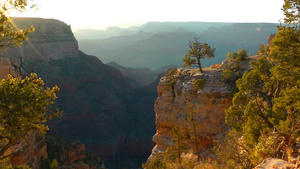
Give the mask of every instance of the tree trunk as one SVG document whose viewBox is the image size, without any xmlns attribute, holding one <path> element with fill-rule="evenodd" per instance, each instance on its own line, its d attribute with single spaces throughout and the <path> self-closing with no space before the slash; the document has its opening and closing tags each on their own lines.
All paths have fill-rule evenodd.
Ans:
<svg viewBox="0 0 300 169">
<path fill-rule="evenodd" d="M 194 140 L 196 145 L 197 157 L 198 163 L 200 160 L 200 156 L 199 147 L 198 143 L 199 145 L 197 137 L 196 125 L 194 123 L 193 125 L 194 130 L 193 133 L 194 131 L 195 140 Z"/>
<path fill-rule="evenodd" d="M 201 58 L 197 57 L 197 61 L 200 73 L 204 73 L 203 72 L 201 64 L 200 59 Z"/>
</svg>

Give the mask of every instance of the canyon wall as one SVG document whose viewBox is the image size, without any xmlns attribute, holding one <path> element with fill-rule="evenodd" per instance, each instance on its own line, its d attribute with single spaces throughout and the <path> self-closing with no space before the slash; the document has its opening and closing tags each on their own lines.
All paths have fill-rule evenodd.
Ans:
<svg viewBox="0 0 300 169">
<path fill-rule="evenodd" d="M 13 57 L 15 62 L 19 65 L 20 61 L 18 57 L 22 57 L 23 63 L 23 68 L 26 74 L 32 70 L 38 74 L 44 74 L 38 70 L 35 70 L 36 64 L 46 64 L 51 60 L 58 60 L 66 58 L 74 58 L 78 57 L 78 45 L 77 41 L 74 37 L 70 27 L 61 21 L 51 19 L 29 18 L 14 18 L 13 21 L 16 26 L 21 29 L 27 28 L 34 25 L 35 31 L 29 35 L 29 40 L 24 42 L 21 47 L 11 48 L 5 49 L 1 47 L 0 54 L 0 80 L 7 77 L 8 73 L 14 73 L 11 69 L 11 63 L 9 57 Z M 27 165 L 34 169 L 39 169 L 44 161 L 40 159 L 48 160 L 48 154 L 47 147 L 58 146 L 52 142 L 47 144 L 45 136 L 40 134 L 36 131 L 34 132 L 29 132 L 25 139 L 21 140 L 12 147 L 10 151 L 15 152 L 8 162 L 15 166 L 20 165 Z M 85 145 L 81 144 L 76 146 L 59 145 L 60 149 L 56 152 L 59 156 L 55 157 L 63 168 L 100 168 L 104 168 L 104 165 L 101 160 L 92 160 L 85 162 L 89 164 L 81 163 L 78 164 L 79 161 L 87 160 L 86 155 L 86 150 Z M 51 80 L 42 78 L 47 85 Z M 51 161 L 54 157 L 52 155 Z M 46 73 L 52 73 L 50 71 Z"/>
<path fill-rule="evenodd" d="M 111 168 L 139 168 L 150 154 L 153 147 L 152 137 L 155 132 L 155 116 L 153 107 L 157 94 L 146 87 L 137 88 L 137 83 L 125 77 L 117 70 L 102 63 L 97 57 L 88 55 L 78 50 L 78 45 L 69 26 L 62 22 L 51 19 L 27 18 L 17 18 L 12 20 L 22 28 L 33 26 L 36 30 L 29 37 L 29 41 L 25 42 L 21 48 L 8 49 L 8 53 L 19 61 L 18 57 L 23 57 L 23 67 L 26 73 L 33 71 L 37 73 L 38 77 L 42 78 L 46 87 L 51 87 L 57 84 L 60 89 L 55 107 L 64 111 L 63 117 L 46 122 L 50 129 L 48 134 L 59 136 L 71 141 L 79 141 L 85 144 L 86 149 L 95 153 L 103 159 L 106 167 Z M 3 65 L 9 67 L 9 60 L 3 58 Z"/>
<path fill-rule="evenodd" d="M 71 30 L 71 27 L 60 21 L 52 19 L 28 18 L 14 18 L 13 21 L 16 26 L 17 24 L 20 29 L 24 29 L 30 27 L 34 25 L 35 31 L 29 35 L 29 40 L 23 43 L 20 48 L 11 48 L 7 50 L 10 56 L 18 57 L 22 57 L 25 62 L 32 61 L 41 60 L 48 61 L 52 59 L 55 60 L 64 58 L 68 57 L 73 58 L 78 56 L 78 43 L 73 34 Z"/>
<path fill-rule="evenodd" d="M 196 69 L 183 69 L 181 68 L 177 70 L 176 74 L 171 76 L 170 78 L 162 77 L 157 88 L 158 97 L 155 103 L 156 125 L 157 133 L 153 136 L 153 140 L 156 144 L 149 159 L 150 159 L 158 153 L 163 152 L 172 144 L 172 128 L 177 125 L 185 134 L 190 145 L 192 152 L 196 154 L 196 145 L 198 145 L 198 149 L 203 157 L 208 157 L 211 153 L 211 146 L 213 145 L 213 141 L 224 137 L 224 132 L 227 128 L 225 122 L 225 110 L 231 105 L 232 97 L 231 87 L 222 82 L 222 77 L 219 68 L 205 68 L 203 73 L 199 73 Z M 195 120 L 196 124 L 197 143 L 193 143 L 189 139 L 191 136 L 189 129 L 191 122 L 187 119 L 192 115 Z M 197 90 L 193 85 L 198 78 L 206 81 L 203 89 Z M 171 85 L 171 80 L 175 80 L 175 84 Z"/>
</svg>

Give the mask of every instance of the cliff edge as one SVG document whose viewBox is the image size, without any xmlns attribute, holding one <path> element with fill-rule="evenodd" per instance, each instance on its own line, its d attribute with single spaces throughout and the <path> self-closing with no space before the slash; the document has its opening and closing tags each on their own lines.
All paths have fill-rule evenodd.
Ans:
<svg viewBox="0 0 300 169">
<path fill-rule="evenodd" d="M 55 60 L 65 58 L 73 58 L 78 56 L 78 43 L 73 34 L 70 26 L 65 24 L 66 23 L 56 20 L 52 19 L 30 18 L 14 18 L 13 22 L 17 27 L 21 29 L 28 28 L 32 26 L 35 28 L 35 31 L 29 35 L 29 40 L 23 43 L 21 48 L 11 48 L 7 50 L 10 56 L 18 57 L 22 57 L 25 62 L 31 61 L 30 62 L 38 60 L 48 61 L 52 59 Z"/>
<path fill-rule="evenodd" d="M 153 140 L 156 144 L 149 159 L 149 160 L 159 152 L 163 152 L 171 145 L 172 135 L 172 128 L 175 126 L 179 126 L 187 137 L 187 141 L 190 145 L 192 153 L 197 154 L 196 144 L 198 145 L 198 150 L 202 156 L 207 157 L 211 154 L 211 147 L 213 144 L 213 140 L 223 138 L 226 127 L 225 120 L 225 110 L 231 105 L 232 97 L 231 87 L 223 82 L 220 68 L 204 68 L 204 72 L 202 73 L 195 69 L 185 69 L 181 68 L 176 70 L 176 74 L 171 76 L 171 78 L 162 77 L 157 88 L 158 97 L 155 103 L 156 123 L 157 133 L 153 136 Z M 189 131 L 189 122 L 188 118 L 192 112 L 194 112 L 193 117 L 195 119 L 197 131 L 196 130 L 197 139 L 197 143 L 192 143 L 189 139 L 191 137 Z M 194 87 L 194 83 L 199 79 L 205 81 L 204 87 L 199 90 Z M 176 82 L 170 85 L 172 80 Z"/>
</svg>

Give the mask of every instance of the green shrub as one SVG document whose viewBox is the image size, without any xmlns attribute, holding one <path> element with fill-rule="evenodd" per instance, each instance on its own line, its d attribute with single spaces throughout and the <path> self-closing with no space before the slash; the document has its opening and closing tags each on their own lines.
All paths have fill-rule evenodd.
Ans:
<svg viewBox="0 0 300 169">
<path fill-rule="evenodd" d="M 235 72 L 241 69 L 241 64 L 239 63 L 233 63 L 235 64 L 231 67 L 231 71 L 232 70 Z"/>
<path fill-rule="evenodd" d="M 53 169 L 58 169 L 59 167 L 58 161 L 55 159 L 54 158 L 50 165 L 50 168 Z"/>
<path fill-rule="evenodd" d="M 175 79 L 172 79 L 167 85 L 167 86 L 174 87 L 176 82 Z"/>
<path fill-rule="evenodd" d="M 157 154 L 152 160 L 143 164 L 142 165 L 143 168 L 152 169 L 167 169 L 167 165 L 165 161 L 163 160 L 164 156 L 163 154 Z"/>
<path fill-rule="evenodd" d="M 251 155 L 249 154 L 248 150 L 244 147 L 242 142 L 240 142 L 240 139 L 241 135 L 240 135 L 236 132 L 232 130 L 226 134 L 226 139 L 218 142 L 215 142 L 215 145 L 213 150 L 218 157 L 219 164 L 215 164 L 215 168 L 230 169 L 241 169 L 252 168 L 254 167 L 250 158 Z"/>
<path fill-rule="evenodd" d="M 173 75 L 177 74 L 176 73 L 176 71 L 173 67 L 172 70 L 171 68 L 165 76 L 166 80 L 169 80 L 172 76 Z"/>
<path fill-rule="evenodd" d="M 241 67 L 240 62 L 244 60 L 245 60 L 248 55 L 247 54 L 247 50 L 243 49 L 239 49 L 237 53 L 232 53 L 228 51 L 228 54 L 226 55 L 230 63 L 233 63 L 233 66 L 230 68 L 235 71 L 240 70 Z"/>
<path fill-rule="evenodd" d="M 204 87 L 206 80 L 204 79 L 197 79 L 195 82 L 194 80 L 193 87 L 198 90 L 202 90 Z"/>
<path fill-rule="evenodd" d="M 225 69 L 222 74 L 223 80 L 222 78 L 223 82 L 228 83 L 231 81 L 233 75 L 232 70 L 226 69 Z"/>
<path fill-rule="evenodd" d="M 174 78 L 172 76 L 176 74 L 176 70 L 173 68 L 168 71 L 168 72 L 165 76 L 165 81 L 170 81 L 167 85 L 167 86 L 174 87 L 176 82 Z"/>
</svg>

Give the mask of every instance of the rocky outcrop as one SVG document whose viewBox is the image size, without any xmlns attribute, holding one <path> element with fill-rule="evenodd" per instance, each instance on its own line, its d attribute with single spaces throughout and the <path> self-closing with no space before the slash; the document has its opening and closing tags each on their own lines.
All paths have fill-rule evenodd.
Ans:
<svg viewBox="0 0 300 169">
<path fill-rule="evenodd" d="M 47 151 L 47 146 L 46 141 L 44 135 L 41 134 L 37 131 L 31 131 L 33 132 L 29 132 L 25 139 L 24 139 L 11 148 L 11 152 L 15 152 L 11 158 L 10 163 L 15 166 L 22 165 L 27 165 L 34 169 L 38 169 L 41 165 L 41 161 L 40 160 L 42 156 L 45 160 L 48 156 Z"/>
<path fill-rule="evenodd" d="M 75 142 L 66 141 L 66 140 L 52 136 L 47 135 L 46 137 L 47 145 L 47 150 L 49 157 L 49 159 L 56 159 L 62 168 L 69 169 L 81 169 L 105 168 L 104 165 L 103 161 L 98 157 L 91 153 L 86 151 L 85 145 L 77 141 Z"/>
<path fill-rule="evenodd" d="M 52 59 L 54 60 L 69 57 L 78 57 L 78 45 L 77 41 L 74 37 L 70 27 L 64 23 L 60 21 L 52 19 L 28 18 L 14 18 L 13 21 L 18 28 L 24 29 L 33 26 L 35 29 L 35 31 L 29 35 L 29 40 L 22 44 L 22 47 L 18 48 L 11 48 L 7 50 L 10 56 L 18 57 L 22 57 L 25 62 L 30 61 L 41 60 L 48 61 Z"/>
<path fill-rule="evenodd" d="M 149 159 L 159 152 L 163 152 L 171 145 L 172 135 L 172 128 L 175 126 L 179 126 L 188 138 L 191 135 L 188 129 L 190 123 L 188 119 L 192 112 L 196 122 L 196 126 L 197 144 L 190 142 L 190 145 L 192 152 L 196 153 L 196 144 L 198 145 L 198 149 L 204 157 L 210 155 L 210 148 L 213 144 L 213 140 L 215 140 L 223 137 L 224 130 L 226 129 L 225 120 L 225 111 L 231 104 L 232 96 L 230 87 L 222 82 L 222 77 L 218 68 L 205 68 L 203 74 L 194 69 L 177 69 L 176 74 L 167 79 L 165 77 L 161 78 L 160 82 L 157 88 L 158 93 L 158 97 L 155 103 L 156 123 L 157 133 L 153 136 L 153 140 L 156 144 Z M 197 90 L 193 85 L 198 78 L 206 81 L 203 89 Z M 170 82 L 171 80 L 175 80 L 175 84 L 173 86 Z"/>
<path fill-rule="evenodd" d="M 268 38 L 268 45 L 271 46 L 272 46 L 272 40 L 275 38 L 276 34 L 270 34 Z"/>
<path fill-rule="evenodd" d="M 294 163 L 286 161 L 281 159 L 273 158 L 269 158 L 265 160 L 260 164 L 253 169 L 287 169 L 298 168 Z"/>
</svg>

